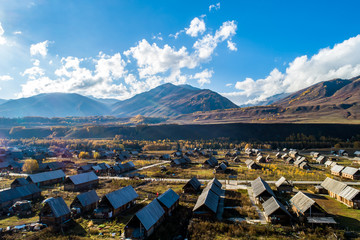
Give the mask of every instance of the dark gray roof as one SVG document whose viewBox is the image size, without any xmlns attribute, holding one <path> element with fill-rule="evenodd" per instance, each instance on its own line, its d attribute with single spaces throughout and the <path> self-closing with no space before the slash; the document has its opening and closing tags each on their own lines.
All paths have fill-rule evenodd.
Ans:
<svg viewBox="0 0 360 240">
<path fill-rule="evenodd" d="M 279 187 L 283 185 L 292 186 L 292 184 L 288 181 L 287 181 L 285 177 L 282 176 L 279 180 L 275 183 L 276 187 Z"/>
<path fill-rule="evenodd" d="M 52 171 L 35 174 L 29 175 L 27 179 L 28 181 L 29 179 L 34 183 L 39 183 L 50 180 L 62 178 L 65 178 L 65 173 L 61 170 L 55 170 L 57 171 Z"/>
<path fill-rule="evenodd" d="M 179 195 L 176 193 L 170 188 L 164 193 L 157 198 L 159 202 L 160 202 L 168 208 L 171 208 L 175 203 L 175 202 L 179 200 Z"/>
<path fill-rule="evenodd" d="M 216 195 L 221 196 L 222 192 L 221 188 L 213 182 L 209 182 L 205 188 L 205 189 L 209 189 L 215 193 Z"/>
<path fill-rule="evenodd" d="M 76 185 L 77 185 L 89 182 L 98 180 L 98 176 L 93 172 L 91 171 L 92 172 L 81 173 L 81 174 L 69 176 L 68 179 Z"/>
<path fill-rule="evenodd" d="M 123 188 L 112 192 L 105 195 L 105 196 L 109 201 L 115 210 L 116 209 L 134 200 L 138 197 L 138 195 L 132 186 L 129 185 L 129 186 Z"/>
<path fill-rule="evenodd" d="M 219 166 L 219 168 L 222 168 L 220 169 L 224 171 L 228 168 L 227 167 L 225 163 L 221 163 Z"/>
<path fill-rule="evenodd" d="M 17 182 L 17 183 L 21 185 L 21 186 L 29 184 L 29 182 L 24 178 L 18 178 L 14 180 L 13 183 Z"/>
<path fill-rule="evenodd" d="M 222 185 L 218 179 L 214 178 L 210 181 L 209 181 L 208 185 L 212 183 L 213 183 L 220 188 L 222 188 Z"/>
<path fill-rule="evenodd" d="M 216 213 L 217 211 L 219 201 L 220 197 L 210 190 L 210 188 L 205 188 L 202 192 L 200 196 L 198 198 L 195 206 L 193 210 L 194 211 L 195 211 L 204 205 L 210 209 L 213 213 Z"/>
<path fill-rule="evenodd" d="M 201 187 L 201 183 L 199 181 L 196 177 L 192 177 L 194 178 L 191 178 L 187 184 L 189 184 L 196 190 L 197 190 Z"/>
<path fill-rule="evenodd" d="M 78 168 L 78 170 L 89 171 L 91 170 L 93 165 L 92 164 L 89 164 L 81 166 Z"/>
<path fill-rule="evenodd" d="M 347 174 L 352 175 L 359 174 L 360 170 L 356 168 L 350 167 L 345 167 L 342 172 L 343 175 L 344 173 Z"/>
<path fill-rule="evenodd" d="M 100 199 L 97 194 L 95 190 L 91 190 L 91 191 L 86 192 L 78 195 L 77 198 L 83 207 L 84 207 L 99 201 Z"/>
<path fill-rule="evenodd" d="M 335 165 L 331 168 L 331 172 L 333 172 L 340 173 L 344 168 L 344 166 L 340 165 Z"/>
<path fill-rule="evenodd" d="M 43 163 L 39 165 L 39 169 L 43 169 L 48 168 L 54 170 L 59 169 L 64 167 L 64 164 L 61 162 L 46 162 L 48 163 Z"/>
<path fill-rule="evenodd" d="M 45 200 L 44 200 L 43 204 L 44 203 L 50 207 L 52 212 L 56 218 L 63 216 L 70 213 L 70 209 L 69 208 L 62 197 L 59 197 L 55 198 L 49 198 Z"/>
<path fill-rule="evenodd" d="M 41 192 L 41 190 L 34 184 L 28 184 L 26 185 L 10 189 L 4 190 L 5 191 L 0 191 L 0 202 L 3 202 L 12 201 L 12 200 L 21 198 L 37 193 Z"/>
<path fill-rule="evenodd" d="M 136 213 L 136 216 L 142 224 L 147 231 L 156 223 L 158 222 L 161 217 L 165 214 L 165 211 L 164 210 L 156 199 L 154 200 L 146 206 Z"/>
<path fill-rule="evenodd" d="M 360 190 L 354 188 L 349 186 L 346 187 L 346 188 L 339 193 L 339 197 L 340 196 L 347 200 L 351 200 L 350 201 L 358 195 L 360 194 Z"/>
<path fill-rule="evenodd" d="M 262 193 L 266 191 L 273 196 L 275 196 L 272 190 L 266 181 L 265 181 L 260 177 L 258 177 L 258 178 L 251 182 L 251 186 L 253 190 L 254 196 L 257 197 L 262 194 Z"/>
<path fill-rule="evenodd" d="M 299 191 L 295 196 L 290 199 L 290 201 L 291 205 L 295 206 L 299 211 L 303 213 L 306 212 L 309 208 L 315 204 L 315 201 L 303 193 L 304 192 Z"/>
<path fill-rule="evenodd" d="M 338 195 L 339 194 L 348 186 L 346 184 L 330 178 L 328 176 L 321 184 L 321 186 L 327 190 L 332 192 Z"/>
<path fill-rule="evenodd" d="M 279 209 L 281 209 L 283 212 L 291 217 L 290 213 L 287 210 L 283 204 L 278 201 L 275 197 L 272 197 L 270 198 L 262 204 L 266 216 L 269 216 Z"/>
</svg>

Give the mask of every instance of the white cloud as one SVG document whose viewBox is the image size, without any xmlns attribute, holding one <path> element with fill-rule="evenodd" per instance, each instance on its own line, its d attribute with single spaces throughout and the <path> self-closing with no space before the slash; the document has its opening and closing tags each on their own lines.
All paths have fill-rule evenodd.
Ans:
<svg viewBox="0 0 360 240">
<path fill-rule="evenodd" d="M 32 67 L 27 69 L 22 73 L 21 74 L 22 76 L 26 76 L 29 78 L 27 79 L 33 80 L 37 79 L 39 77 L 44 75 L 45 74 L 45 70 L 37 66 Z"/>
<path fill-rule="evenodd" d="M 269 97 L 277 94 L 294 92 L 310 86 L 319 82 L 339 78 L 348 79 L 360 75 L 360 35 L 358 35 L 335 45 L 333 48 L 326 48 L 322 49 L 316 54 L 310 57 L 306 55 L 298 57 L 291 62 L 286 69 L 285 73 L 281 73 L 276 67 L 266 78 L 254 80 L 248 77 L 245 81 L 237 82 L 235 88 L 242 91 L 235 94 L 231 93 L 233 97 L 232 100 L 239 104 L 246 103 L 255 103 L 264 100 Z M 241 97 L 238 96 L 246 96 L 247 100 Z"/>
<path fill-rule="evenodd" d="M 227 45 L 229 49 L 229 50 L 233 51 L 237 51 L 237 48 L 235 43 L 229 40 L 227 41 Z"/>
<path fill-rule="evenodd" d="M 196 79 L 197 79 L 197 81 L 201 87 L 202 86 L 205 84 L 210 84 L 211 82 L 211 80 L 210 80 L 214 72 L 215 71 L 211 70 L 205 69 L 204 71 L 197 73 L 191 78 Z"/>
<path fill-rule="evenodd" d="M 190 26 L 190 27 L 186 29 L 186 34 L 192 36 L 192 37 L 196 37 L 200 34 L 203 34 L 205 32 L 206 28 L 205 23 L 203 19 L 200 19 L 196 17 L 191 21 Z"/>
<path fill-rule="evenodd" d="M 1 24 L 1 21 L 0 23 L 0 45 L 3 45 L 7 43 L 5 42 L 7 42 L 5 37 L 3 35 L 5 31 L 4 30 Z"/>
<path fill-rule="evenodd" d="M 0 76 L 0 81 L 6 81 L 13 80 L 13 78 L 11 76 L 7 75 L 4 75 Z"/>
<path fill-rule="evenodd" d="M 43 57 L 45 57 L 47 55 L 48 49 L 47 50 L 49 42 L 47 39 L 46 41 L 37 43 L 38 44 L 32 44 L 30 47 L 30 52 L 31 56 L 40 55 Z"/>
<path fill-rule="evenodd" d="M 215 49 L 217 47 L 218 43 L 222 42 L 230 38 L 234 35 L 236 34 L 237 25 L 236 25 L 234 21 L 228 21 L 223 23 L 221 27 L 215 32 L 215 35 L 208 34 L 203 37 L 203 38 L 196 41 L 193 46 L 197 51 L 198 56 L 202 59 L 209 59 Z"/>
<path fill-rule="evenodd" d="M 21 35 L 23 33 L 20 31 L 14 31 L 13 34 L 16 35 Z"/>
<path fill-rule="evenodd" d="M 209 11 L 210 13 L 212 9 L 217 10 L 221 9 L 220 8 L 220 1 L 219 3 L 210 5 L 209 7 Z"/>
<path fill-rule="evenodd" d="M 226 87 L 232 87 L 234 85 L 232 83 L 228 83 L 227 82 Z"/>
</svg>

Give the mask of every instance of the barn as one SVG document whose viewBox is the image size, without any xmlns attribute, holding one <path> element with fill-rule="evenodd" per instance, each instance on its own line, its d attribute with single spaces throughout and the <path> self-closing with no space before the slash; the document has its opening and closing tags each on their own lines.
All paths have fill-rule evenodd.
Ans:
<svg viewBox="0 0 360 240">
<path fill-rule="evenodd" d="M 76 197 L 71 204 L 70 207 L 73 212 L 74 209 L 77 214 L 81 214 L 87 212 L 91 212 L 95 209 L 97 208 L 100 199 L 98 196 L 95 190 L 90 190 L 92 191 L 85 192 L 78 195 Z"/>
<path fill-rule="evenodd" d="M 259 177 L 250 183 L 253 191 L 254 197 L 257 203 L 262 203 L 274 196 L 275 196 L 274 193 L 266 181 L 265 181 L 260 177 Z"/>
<path fill-rule="evenodd" d="M 64 190 L 67 191 L 80 191 L 92 189 L 97 187 L 99 183 L 99 180 L 97 175 L 93 172 L 85 172 L 87 173 L 82 173 L 80 174 L 67 177 L 64 183 Z"/>
<path fill-rule="evenodd" d="M 275 197 L 271 197 L 266 201 L 262 204 L 264 211 L 266 220 L 270 223 L 275 224 L 289 224 L 292 217 L 291 215 L 282 203 L 279 202 Z"/>
<path fill-rule="evenodd" d="M 303 192 L 299 191 L 298 193 L 289 200 L 292 207 L 292 210 L 300 217 L 320 217 L 325 215 L 325 213 L 321 208 L 315 201 L 305 194 Z"/>
<path fill-rule="evenodd" d="M 39 221 L 42 223 L 49 225 L 57 225 L 62 224 L 66 222 L 71 219 L 71 213 L 69 208 L 62 197 L 59 197 L 55 198 L 49 198 L 43 201 L 43 206 L 40 211 L 39 217 Z"/>
<path fill-rule="evenodd" d="M 286 179 L 286 178 L 282 176 L 275 184 L 276 188 L 277 186 L 277 191 L 283 193 L 291 193 L 293 189 L 293 184 L 287 180 Z"/>
<path fill-rule="evenodd" d="M 36 174 L 29 175 L 27 178 L 27 180 L 29 183 L 33 183 L 40 187 L 41 186 L 51 185 L 54 184 L 63 182 L 65 179 L 65 173 L 61 170 L 56 170 L 54 171 L 44 172 Z"/>
<path fill-rule="evenodd" d="M 199 192 L 201 185 L 201 184 L 197 178 L 195 177 L 192 178 L 184 185 L 183 190 L 184 193 L 195 193 Z"/>
<path fill-rule="evenodd" d="M 360 179 L 360 169 L 352 167 L 345 167 L 342 171 L 342 177 L 354 180 L 356 180 Z"/>
<path fill-rule="evenodd" d="M 179 195 L 176 193 L 170 188 L 171 189 L 169 189 L 158 197 L 157 199 L 167 215 L 171 216 L 171 215 L 174 210 L 179 204 Z"/>
</svg>

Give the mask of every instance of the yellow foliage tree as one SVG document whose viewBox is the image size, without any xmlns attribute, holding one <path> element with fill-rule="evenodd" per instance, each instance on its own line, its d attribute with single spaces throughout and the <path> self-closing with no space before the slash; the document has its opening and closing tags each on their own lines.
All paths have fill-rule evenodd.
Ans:
<svg viewBox="0 0 360 240">
<path fill-rule="evenodd" d="M 39 166 L 37 161 L 33 159 L 27 159 L 29 160 L 25 160 L 25 162 L 23 166 L 22 170 L 27 173 L 32 173 L 37 170 L 38 170 Z"/>
<path fill-rule="evenodd" d="M 96 152 L 93 153 L 93 158 L 97 159 L 100 158 L 100 153 Z"/>
<path fill-rule="evenodd" d="M 85 152 L 83 151 L 79 153 L 79 157 L 80 159 L 89 158 L 90 156 L 88 152 Z"/>
</svg>

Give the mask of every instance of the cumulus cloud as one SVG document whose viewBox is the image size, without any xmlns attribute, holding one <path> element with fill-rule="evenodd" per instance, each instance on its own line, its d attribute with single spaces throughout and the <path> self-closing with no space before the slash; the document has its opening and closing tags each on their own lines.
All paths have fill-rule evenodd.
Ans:
<svg viewBox="0 0 360 240">
<path fill-rule="evenodd" d="M 209 12 L 213 11 L 212 10 L 212 9 L 217 10 L 221 9 L 220 8 L 220 1 L 219 3 L 210 5 L 209 8 Z"/>
<path fill-rule="evenodd" d="M 211 82 L 211 80 L 210 80 L 214 72 L 212 71 L 214 70 L 210 70 L 206 69 L 204 71 L 197 73 L 191 78 L 196 79 L 197 79 L 197 81 L 201 87 L 202 86 L 205 84 L 210 84 Z"/>
<path fill-rule="evenodd" d="M 228 83 L 227 82 L 226 87 L 232 87 L 234 85 L 232 83 Z"/>
<path fill-rule="evenodd" d="M 227 46 L 229 50 L 233 51 L 237 51 L 237 48 L 235 43 L 229 40 L 227 42 Z"/>
<path fill-rule="evenodd" d="M 190 26 L 190 27 L 186 29 L 186 34 L 187 34 L 193 37 L 197 37 L 199 34 L 203 34 L 205 32 L 206 28 L 205 23 L 203 19 L 200 19 L 196 17 L 191 21 Z"/>
<path fill-rule="evenodd" d="M 0 45 L 3 45 L 7 43 L 5 42 L 7 42 L 5 37 L 3 36 L 5 31 L 4 30 L 1 24 L 1 21 L 0 23 Z"/>
<path fill-rule="evenodd" d="M 7 75 L 4 75 L 0 76 L 0 81 L 6 81 L 13 80 L 13 78 L 11 76 Z"/>
<path fill-rule="evenodd" d="M 298 57 L 290 63 L 283 74 L 276 67 L 266 78 L 254 80 L 250 78 L 237 82 L 235 86 L 241 92 L 225 93 L 224 95 L 229 97 L 238 104 L 246 103 L 245 104 L 251 103 L 255 104 L 260 101 L 264 100 L 269 97 L 277 94 L 294 92 L 310 86 L 319 82 L 339 78 L 343 78 L 347 79 L 360 75 L 360 34 L 334 46 L 322 49 L 316 54 L 310 57 L 306 55 Z"/>
<path fill-rule="evenodd" d="M 207 34 L 202 38 L 198 40 L 194 43 L 193 48 L 196 49 L 199 58 L 204 59 L 209 59 L 212 54 L 219 43 L 229 39 L 236 34 L 237 24 L 233 21 L 227 21 L 222 24 L 222 25 L 215 33 L 214 35 L 208 34 Z"/>
<path fill-rule="evenodd" d="M 16 35 L 21 35 L 23 33 L 20 31 L 14 31 L 13 34 Z"/>
<path fill-rule="evenodd" d="M 31 56 L 39 55 L 43 57 L 45 57 L 47 55 L 48 49 L 47 50 L 49 42 L 47 39 L 46 41 L 37 43 L 38 44 L 32 44 L 30 47 L 30 52 Z"/>
</svg>

